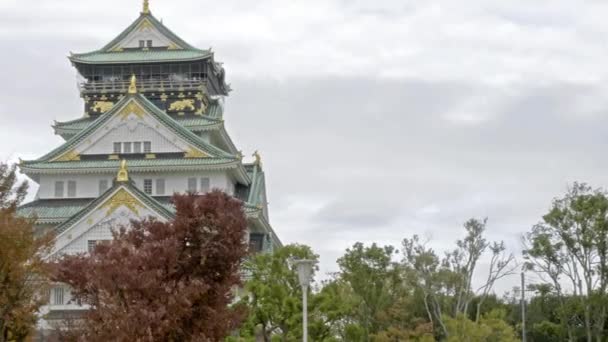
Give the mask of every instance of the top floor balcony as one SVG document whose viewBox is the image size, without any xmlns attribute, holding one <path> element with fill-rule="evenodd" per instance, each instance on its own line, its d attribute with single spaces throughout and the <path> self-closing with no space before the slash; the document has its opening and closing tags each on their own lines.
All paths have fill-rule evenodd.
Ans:
<svg viewBox="0 0 608 342">
<path fill-rule="evenodd" d="M 154 92 L 183 91 L 196 92 L 201 91 L 207 94 L 207 79 L 203 77 L 155 77 L 137 78 L 137 87 L 140 92 Z M 88 80 L 78 83 L 78 87 L 81 94 L 114 93 L 126 93 L 130 84 L 130 80 L 126 80 L 121 77 L 108 77 L 98 80 Z"/>
</svg>

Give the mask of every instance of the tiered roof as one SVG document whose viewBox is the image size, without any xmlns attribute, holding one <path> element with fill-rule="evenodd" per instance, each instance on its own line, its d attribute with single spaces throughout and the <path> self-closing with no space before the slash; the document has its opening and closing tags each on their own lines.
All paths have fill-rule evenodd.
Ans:
<svg viewBox="0 0 608 342">
<path fill-rule="evenodd" d="M 223 109 L 218 100 L 212 100 L 204 115 L 176 116 L 171 117 L 180 125 L 193 132 L 199 132 L 215 130 L 223 127 Z M 73 120 L 61 122 L 55 122 L 53 126 L 56 134 L 61 136 L 67 140 L 71 138 L 92 124 L 97 118 L 89 116 Z"/>
<path fill-rule="evenodd" d="M 250 180 L 241 162 L 241 156 L 227 152 L 206 142 L 156 106 L 140 94 L 129 94 L 122 99 L 110 110 L 91 122 L 86 123 L 86 127 L 63 144 L 40 158 L 29 161 L 22 161 L 20 167 L 25 174 L 52 173 L 112 172 L 118 165 L 118 160 L 98 159 L 84 159 L 77 155 L 67 158 L 63 157 L 70 154 L 74 147 L 85 141 L 96 131 L 104 126 L 113 116 L 118 115 L 133 101 L 144 108 L 144 110 L 198 150 L 198 155 L 194 158 L 183 158 L 172 155 L 153 159 L 136 159 L 129 162 L 134 170 L 146 172 L 169 170 L 175 170 L 176 167 L 182 170 L 216 169 L 226 169 L 233 168 L 237 169 L 237 180 L 249 185 Z M 76 125 L 84 125 L 85 120 L 71 122 Z"/>
<path fill-rule="evenodd" d="M 73 63 L 94 64 L 110 64 L 140 62 L 161 62 L 184 61 L 204 59 L 213 57 L 212 49 L 204 50 L 198 49 L 189 44 L 175 34 L 162 23 L 153 16 L 149 10 L 147 11 L 142 11 L 139 17 L 129 26 L 110 42 L 100 49 L 92 52 L 71 54 L 69 58 Z M 165 49 L 126 50 L 119 45 L 125 39 L 133 32 L 144 27 L 150 27 L 155 29 L 171 42 Z"/>
<path fill-rule="evenodd" d="M 136 187 L 128 179 L 124 181 L 115 181 L 113 186 L 100 196 L 96 198 L 58 199 L 39 199 L 21 206 L 18 211 L 21 216 L 36 217 L 37 223 L 43 225 L 48 224 L 55 225 L 55 231 L 59 234 L 93 210 L 106 202 L 111 195 L 121 186 L 127 188 L 136 198 L 140 202 L 151 208 L 160 215 L 168 219 L 172 218 L 175 213 L 175 209 L 171 201 L 171 197 L 165 196 L 152 196 L 145 193 Z M 269 224 L 267 215 L 264 211 L 265 206 L 264 177 L 259 160 L 252 164 L 246 164 L 245 166 L 252 179 L 252 184 L 236 196 L 244 202 L 245 213 L 249 219 L 253 220 L 266 230 L 272 232 L 272 237 L 280 246 L 280 241 Z M 117 165 L 114 170 L 119 169 L 121 165 Z M 129 168 L 133 163 L 129 161 Z"/>
</svg>

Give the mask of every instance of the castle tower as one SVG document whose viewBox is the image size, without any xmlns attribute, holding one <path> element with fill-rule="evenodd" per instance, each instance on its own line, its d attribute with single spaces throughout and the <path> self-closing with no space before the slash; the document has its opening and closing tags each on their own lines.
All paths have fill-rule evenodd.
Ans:
<svg viewBox="0 0 608 342">
<path fill-rule="evenodd" d="M 35 200 L 21 207 L 19 213 L 26 216 L 36 215 L 38 228 L 55 230 L 56 238 L 53 254 L 85 253 L 99 241 L 111 239 L 110 227 L 151 216 L 163 220 L 170 220 L 175 213 L 169 198 L 174 193 L 205 192 L 216 187 L 244 201 L 248 224 L 250 249 L 255 252 L 268 252 L 281 244 L 269 223 L 264 174 L 258 153 L 252 163 L 246 163 L 225 129 L 223 103 L 230 90 L 221 64 L 217 63 L 211 50 L 201 50 L 191 46 L 167 28 L 152 15 L 147 0 L 138 18 L 126 29 L 101 49 L 86 53 L 72 54 L 68 57 L 83 81 L 79 85 L 80 95 L 84 101 L 84 117 L 65 122 L 56 122 L 53 126 L 55 133 L 66 139 L 64 143 L 36 160 L 21 161 L 20 170 L 40 185 Z M 74 304 L 68 304 L 70 290 L 58 284 L 50 293 L 49 320 L 62 318 L 64 314 L 83 309 Z"/>
</svg>

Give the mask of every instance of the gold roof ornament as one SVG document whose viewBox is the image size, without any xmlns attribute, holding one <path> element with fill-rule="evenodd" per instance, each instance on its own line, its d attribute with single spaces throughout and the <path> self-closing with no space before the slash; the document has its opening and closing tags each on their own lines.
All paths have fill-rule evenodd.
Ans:
<svg viewBox="0 0 608 342">
<path fill-rule="evenodd" d="M 128 172 L 127 168 L 127 164 L 125 159 L 123 159 L 120 164 L 120 168 L 117 175 L 116 180 L 118 182 L 128 182 L 129 180 Z"/>
<path fill-rule="evenodd" d="M 130 83 L 128 90 L 128 93 L 131 94 L 137 94 L 137 82 L 135 74 L 133 74 L 131 78 Z"/>
<path fill-rule="evenodd" d="M 256 158 L 255 159 L 254 164 L 260 166 L 258 167 L 262 167 L 261 156 L 257 150 L 251 155 Z"/>
<path fill-rule="evenodd" d="M 149 0 L 144 0 L 143 3 L 142 15 L 143 14 L 148 14 L 150 13 L 149 4 Z"/>
</svg>

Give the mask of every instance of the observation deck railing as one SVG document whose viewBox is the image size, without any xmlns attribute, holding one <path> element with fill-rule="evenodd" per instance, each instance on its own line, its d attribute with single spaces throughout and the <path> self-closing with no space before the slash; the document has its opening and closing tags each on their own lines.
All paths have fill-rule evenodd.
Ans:
<svg viewBox="0 0 608 342">
<path fill-rule="evenodd" d="M 143 92 L 153 91 L 157 92 L 170 91 L 197 91 L 201 90 L 206 94 L 207 88 L 207 79 L 184 79 L 180 80 L 162 79 L 137 79 L 137 85 L 138 91 Z M 101 80 L 99 81 L 87 81 L 78 83 L 78 87 L 81 93 L 123 93 L 127 91 L 131 81 L 119 80 Z"/>
</svg>

